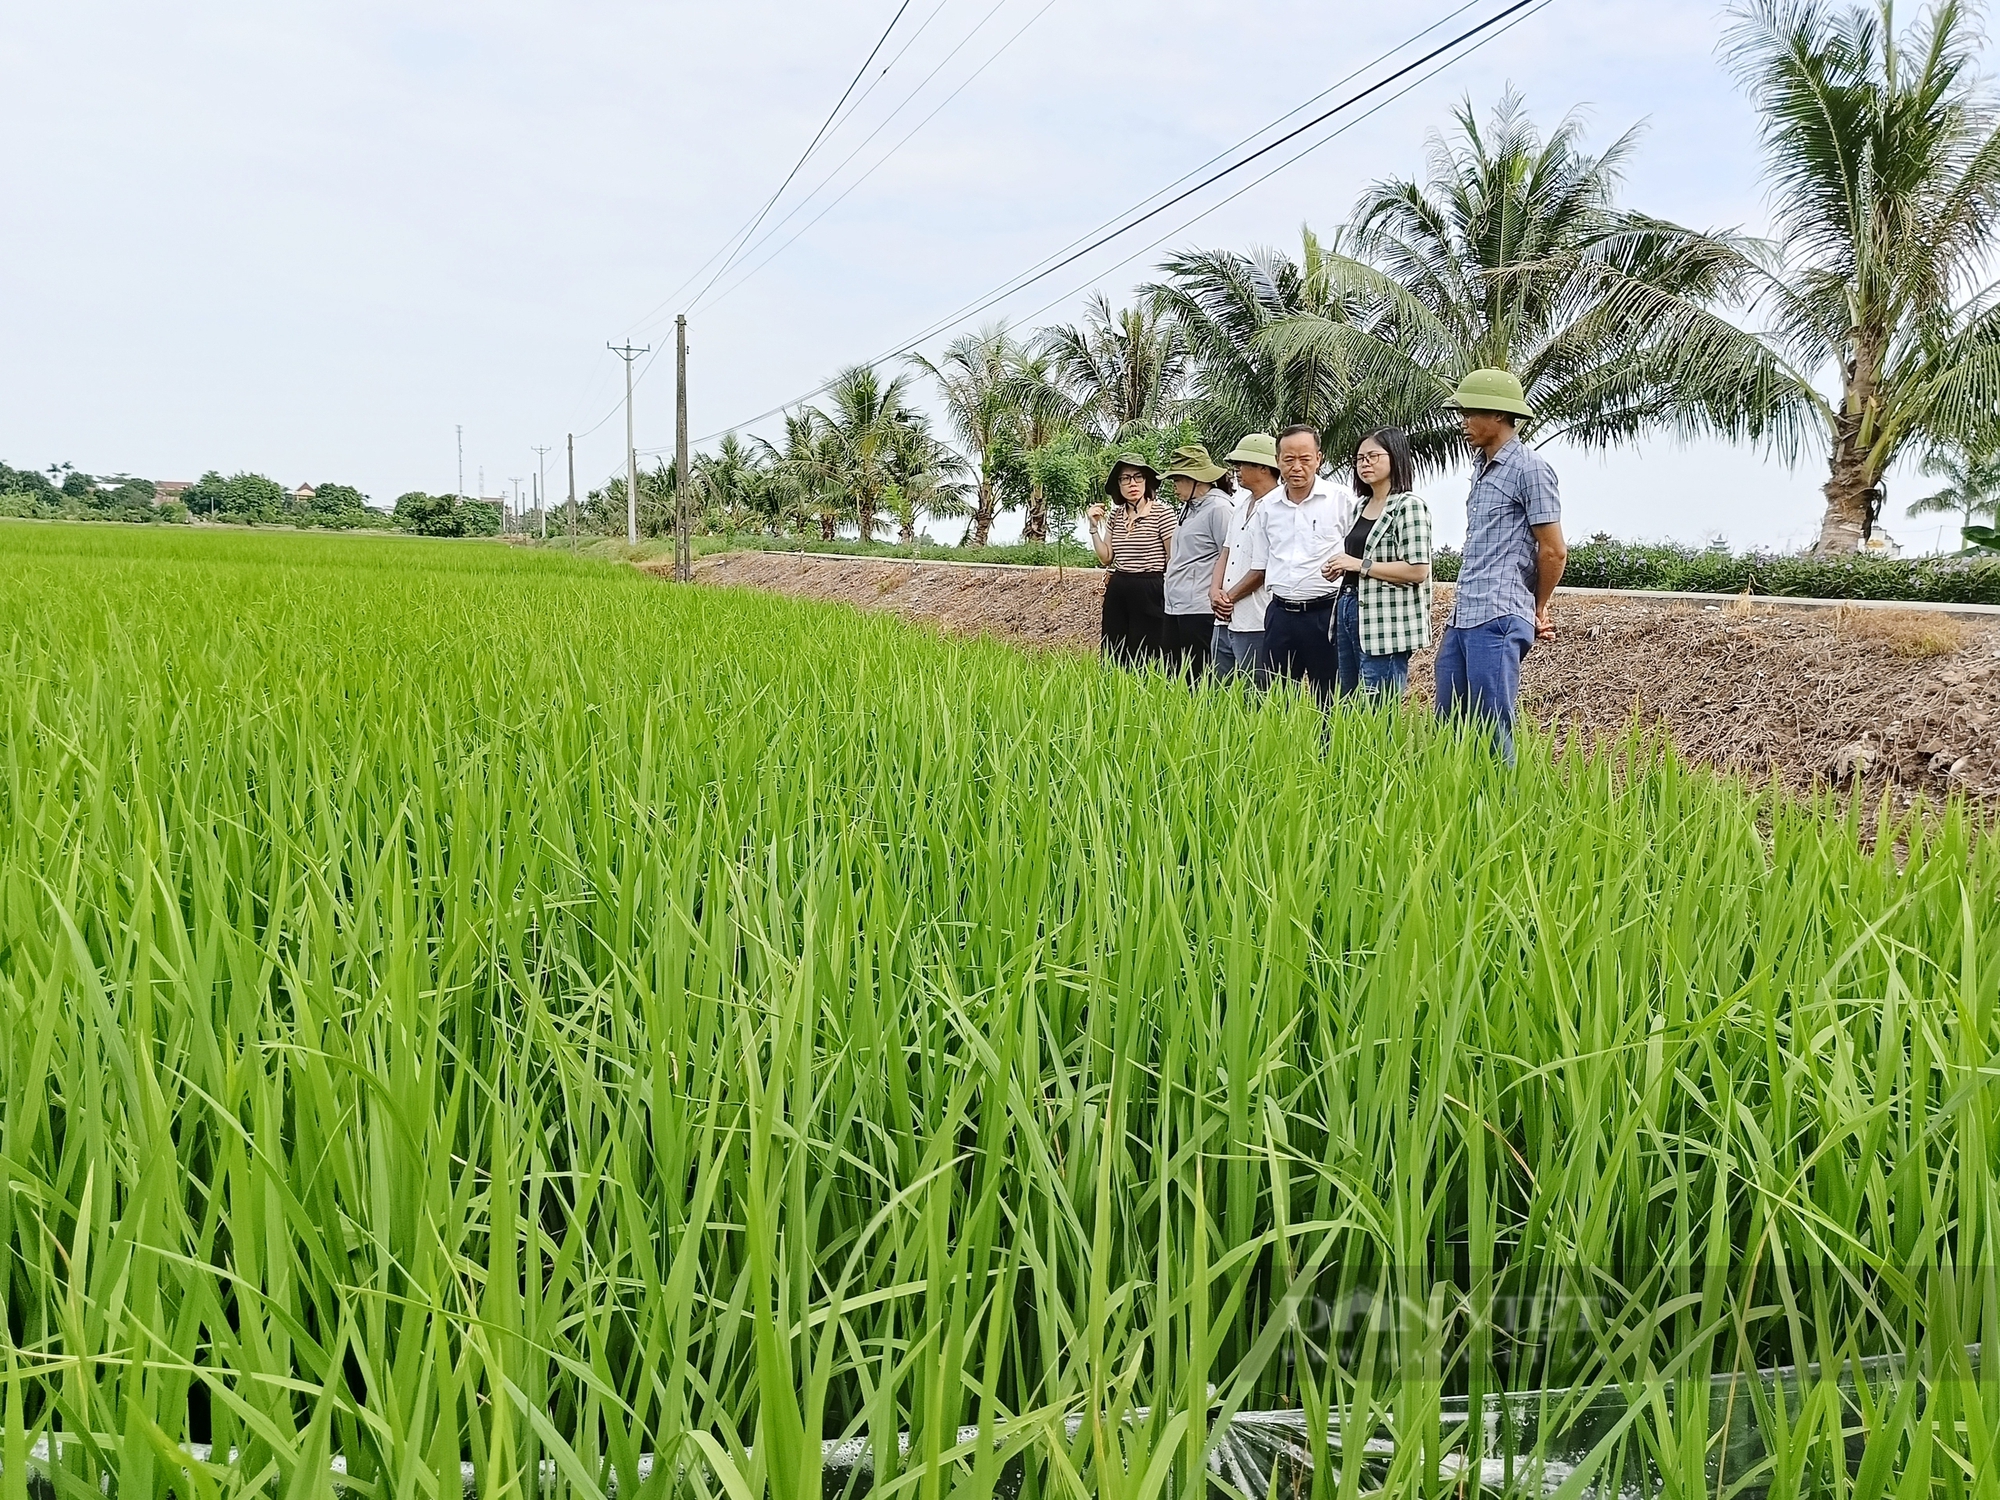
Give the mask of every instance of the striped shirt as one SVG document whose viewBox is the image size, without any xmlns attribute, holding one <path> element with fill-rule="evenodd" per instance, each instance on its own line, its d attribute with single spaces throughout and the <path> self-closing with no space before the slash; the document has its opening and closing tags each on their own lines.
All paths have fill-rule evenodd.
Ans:
<svg viewBox="0 0 2000 1500">
<path fill-rule="evenodd" d="M 1141 516 L 1133 505 L 1119 505 L 1109 519 L 1113 570 L 1130 573 L 1164 573 L 1168 564 L 1177 523 L 1172 508 L 1156 501 L 1148 514 Z"/>
<path fill-rule="evenodd" d="M 1490 460 L 1477 453 L 1475 471 L 1467 503 L 1466 534 L 1450 625 L 1457 628 L 1471 628 L 1508 615 L 1534 621 L 1540 556 L 1532 527 L 1561 520 L 1558 480 L 1549 463 L 1516 439 L 1510 439 Z"/>
</svg>

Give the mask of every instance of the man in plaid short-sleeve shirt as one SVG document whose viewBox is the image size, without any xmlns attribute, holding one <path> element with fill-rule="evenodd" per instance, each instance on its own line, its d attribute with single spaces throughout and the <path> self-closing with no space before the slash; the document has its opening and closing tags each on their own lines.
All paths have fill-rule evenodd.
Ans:
<svg viewBox="0 0 2000 1500">
<path fill-rule="evenodd" d="M 1475 450 L 1475 471 L 1468 498 L 1466 540 L 1451 617 L 1436 659 L 1437 709 L 1441 716 L 1466 715 L 1489 723 L 1502 758 L 1514 764 L 1514 725 L 1522 662 L 1536 640 L 1555 639 L 1549 605 L 1566 563 L 1558 482 L 1552 466 L 1518 440 L 1517 421 L 1533 417 L 1518 379 L 1504 370 L 1476 370 L 1465 376 L 1453 398 L 1469 445 Z"/>
</svg>

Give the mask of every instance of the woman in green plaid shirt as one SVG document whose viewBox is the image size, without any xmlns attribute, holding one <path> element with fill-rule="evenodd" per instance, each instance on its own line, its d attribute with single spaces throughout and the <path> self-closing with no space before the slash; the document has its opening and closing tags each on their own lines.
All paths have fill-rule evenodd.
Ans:
<svg viewBox="0 0 2000 1500">
<path fill-rule="evenodd" d="M 1432 521 L 1426 501 L 1413 490 L 1413 466 L 1406 431 L 1386 427 L 1367 435 L 1358 446 L 1354 458 L 1356 492 L 1365 501 L 1341 549 L 1322 568 L 1326 577 L 1340 584 L 1331 622 L 1338 655 L 1337 689 L 1342 696 L 1361 691 L 1372 697 L 1404 694 L 1411 653 L 1430 644 Z"/>
</svg>

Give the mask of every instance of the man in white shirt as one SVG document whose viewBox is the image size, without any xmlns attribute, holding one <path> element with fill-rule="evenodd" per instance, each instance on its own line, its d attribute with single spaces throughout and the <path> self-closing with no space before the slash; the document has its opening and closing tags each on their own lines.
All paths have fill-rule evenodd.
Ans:
<svg viewBox="0 0 2000 1500">
<path fill-rule="evenodd" d="M 1337 490 L 1321 477 L 1322 453 L 1317 432 L 1307 425 L 1284 428 L 1276 443 L 1282 487 L 1256 510 L 1252 525 L 1258 532 L 1266 568 L 1254 581 L 1269 588 L 1264 647 L 1266 665 L 1272 676 L 1282 675 L 1307 684 L 1324 705 L 1331 702 L 1337 686 L 1337 649 L 1332 638 L 1332 611 L 1337 595 L 1321 572 L 1324 562 L 1341 549 L 1360 500 L 1344 486 Z"/>
<path fill-rule="evenodd" d="M 1252 672 L 1259 687 L 1266 682 L 1264 643 L 1268 589 L 1259 582 L 1266 572 L 1263 532 L 1253 524 L 1260 502 L 1280 485 L 1276 440 L 1267 433 L 1246 435 L 1224 461 L 1236 467 L 1241 489 L 1235 499 L 1224 547 L 1217 561 L 1210 597 L 1216 619 L 1211 651 L 1214 673 L 1221 678 L 1245 671 Z"/>
</svg>

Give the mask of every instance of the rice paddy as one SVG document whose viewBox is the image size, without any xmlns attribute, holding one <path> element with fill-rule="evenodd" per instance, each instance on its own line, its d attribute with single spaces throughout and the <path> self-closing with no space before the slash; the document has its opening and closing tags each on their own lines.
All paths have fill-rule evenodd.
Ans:
<svg viewBox="0 0 2000 1500">
<path fill-rule="evenodd" d="M 14 525 L 0 532 L 0 1302 L 0 1497 L 325 1492 L 431 1497 L 543 1493 L 807 1500 L 843 1485 L 921 1500 L 1202 1494 L 1214 1440 L 1240 1411 L 1295 1411 L 1311 1469 L 1270 1476 L 1323 1496 L 1610 1492 L 1975 1496 L 1995 1493 L 2000 1381 L 1975 1355 L 1998 1321 L 2000 858 L 1953 807 L 1864 839 L 1861 810 L 1747 792 L 1641 742 L 1594 760 L 1526 741 L 1516 773 L 1418 715 L 1318 714 L 1296 697 L 1204 691 L 790 600 L 672 587 L 605 565 L 474 544 Z M 1710 1383 L 1779 1365 L 1787 1380 Z M 835 1439 L 868 1461 L 829 1469 Z"/>
</svg>

